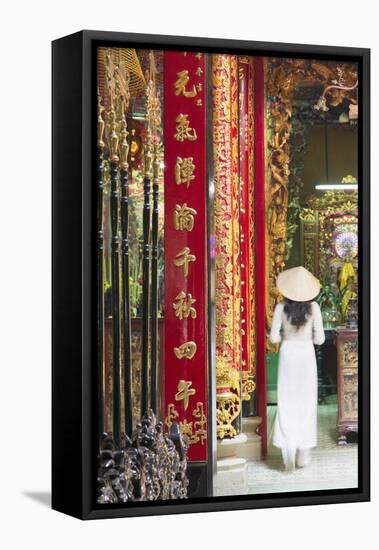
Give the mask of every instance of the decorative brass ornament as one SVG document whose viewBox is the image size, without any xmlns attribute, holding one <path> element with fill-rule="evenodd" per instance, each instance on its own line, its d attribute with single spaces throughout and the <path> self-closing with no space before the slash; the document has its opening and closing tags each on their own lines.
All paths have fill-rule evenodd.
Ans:
<svg viewBox="0 0 379 550">
<path fill-rule="evenodd" d="M 119 135 L 117 131 L 116 112 L 112 104 L 108 117 L 109 121 L 109 140 L 110 160 L 116 163 L 119 161 L 118 150 L 119 139 Z"/>
<path fill-rule="evenodd" d="M 121 169 L 127 171 L 128 169 L 128 164 L 129 146 L 127 138 L 128 136 L 127 126 L 125 114 L 123 113 L 121 122 L 120 127 L 120 163 Z"/>
<path fill-rule="evenodd" d="M 119 262 L 115 257 L 121 253 L 119 230 L 122 236 L 123 223 L 120 210 L 120 199 L 124 183 L 121 176 L 122 172 L 127 171 L 129 147 L 127 138 L 128 134 L 126 115 L 128 108 L 130 96 L 130 72 L 125 63 L 125 57 L 119 49 L 105 48 L 100 48 L 98 59 L 98 129 L 98 146 L 102 153 L 102 193 L 98 198 L 104 220 L 111 218 L 111 237 L 101 230 L 99 234 L 102 244 L 103 254 L 102 260 L 103 266 L 102 287 L 103 293 L 114 284 L 112 292 L 116 292 L 115 287 L 120 280 Z M 120 444 L 121 418 L 126 416 L 119 400 L 115 399 L 113 389 L 120 380 L 124 374 L 124 368 L 120 368 L 120 377 L 116 382 L 114 365 L 125 364 L 121 352 L 122 346 L 120 338 L 113 353 L 109 353 L 109 338 L 114 337 L 105 318 L 103 324 L 104 330 L 103 337 L 104 355 L 103 376 L 102 374 L 104 420 L 103 431 L 113 431 L 115 443 Z M 111 320 L 111 325 L 118 323 L 120 311 L 115 308 Z M 111 251 L 104 244 L 108 239 L 112 242 Z M 110 404 L 111 397 L 113 397 L 113 405 L 112 416 Z M 100 89 L 102 92 L 100 102 Z"/>
<path fill-rule="evenodd" d="M 118 48 L 98 47 L 97 61 L 98 79 L 99 93 L 105 101 L 105 106 L 109 107 L 109 98 L 107 89 L 108 85 L 107 79 L 109 75 L 106 74 L 108 69 L 107 65 L 111 63 L 121 68 L 116 72 L 116 78 L 120 79 L 120 89 L 122 93 L 126 92 L 130 97 L 135 96 L 140 93 L 145 89 L 146 83 L 140 63 L 135 49 L 131 48 Z M 128 81 L 127 86 L 124 85 L 125 79 L 126 73 L 128 76 Z"/>
<path fill-rule="evenodd" d="M 101 97 L 99 93 L 98 96 L 98 102 L 97 106 L 98 110 L 97 129 L 97 143 L 99 148 L 102 149 L 104 148 L 105 144 L 103 140 L 104 136 L 105 123 L 103 119 L 103 113 L 105 109 L 101 103 Z"/>
<path fill-rule="evenodd" d="M 155 61 L 154 54 L 151 50 L 149 53 L 149 69 L 146 74 L 146 79 L 148 83 L 146 89 L 146 110 L 147 114 L 146 117 L 148 124 L 150 130 L 154 136 L 161 134 L 161 109 L 160 92 L 156 86 L 156 75 L 157 71 Z"/>
<path fill-rule="evenodd" d="M 144 170 L 145 176 L 149 178 L 152 174 L 153 151 L 153 141 L 152 134 L 149 128 L 146 134 L 146 136 L 144 146 Z"/>
<path fill-rule="evenodd" d="M 189 341 L 182 344 L 178 347 L 174 347 L 174 353 L 177 358 L 180 359 L 186 358 L 187 359 L 192 359 L 197 351 L 197 347 L 196 343 L 192 341 Z"/>
</svg>

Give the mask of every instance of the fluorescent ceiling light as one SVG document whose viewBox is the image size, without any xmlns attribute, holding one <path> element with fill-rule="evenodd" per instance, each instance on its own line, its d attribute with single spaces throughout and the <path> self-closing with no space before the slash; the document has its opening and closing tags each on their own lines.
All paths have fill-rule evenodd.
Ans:
<svg viewBox="0 0 379 550">
<path fill-rule="evenodd" d="M 349 183 L 351 184 L 345 183 L 338 183 L 334 184 L 317 184 L 314 189 L 321 190 L 357 190 L 358 188 L 358 184 L 356 183 Z"/>
</svg>

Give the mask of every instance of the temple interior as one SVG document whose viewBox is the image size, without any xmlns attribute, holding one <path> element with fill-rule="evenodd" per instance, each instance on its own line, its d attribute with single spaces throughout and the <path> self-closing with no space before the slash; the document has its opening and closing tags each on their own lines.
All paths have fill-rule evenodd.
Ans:
<svg viewBox="0 0 379 550">
<path fill-rule="evenodd" d="M 316 490 L 357 487 L 358 377 L 358 67 L 346 61 L 259 57 L 188 51 L 157 51 L 101 47 L 98 51 L 98 195 L 98 318 L 98 432 L 100 446 L 98 503 Z M 303 265 L 321 281 L 319 301 L 326 337 L 324 345 L 316 347 L 318 386 L 318 441 L 310 467 L 284 473 L 279 449 L 272 446 L 272 433 L 277 404 L 278 346 L 268 339 L 275 305 L 282 300 L 275 281 L 282 270 Z M 149 448 L 144 464 L 130 467 L 135 480 L 146 467 L 143 490 L 136 480 L 131 490 L 115 488 L 107 477 L 106 453 Z M 153 463 L 164 443 L 169 448 L 163 474 L 169 479 L 171 466 L 177 474 L 167 493 L 154 482 Z"/>
</svg>

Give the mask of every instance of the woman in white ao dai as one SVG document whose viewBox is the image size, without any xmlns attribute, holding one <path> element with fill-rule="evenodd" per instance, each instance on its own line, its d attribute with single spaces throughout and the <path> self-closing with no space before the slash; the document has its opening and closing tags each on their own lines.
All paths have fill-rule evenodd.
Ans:
<svg viewBox="0 0 379 550">
<path fill-rule="evenodd" d="M 314 344 L 320 345 L 325 341 L 321 312 L 318 304 L 310 300 L 293 300 L 293 297 L 299 298 L 316 297 L 319 291 L 319 282 L 308 271 L 301 267 L 292 269 L 282 273 L 285 276 L 281 282 L 279 275 L 277 286 L 286 299 L 285 302 L 277 304 L 274 312 L 270 338 L 273 343 L 280 343 L 277 390 L 278 401 L 274 429 L 273 442 L 274 446 L 281 448 L 284 463 L 286 470 L 292 470 L 296 465 L 300 467 L 305 466 L 310 463 L 310 449 L 317 445 L 317 399 L 318 395 L 317 376 L 317 365 Z M 299 288 L 299 276 L 311 283 L 310 288 Z M 288 278 L 288 272 L 294 272 Z M 290 293 L 292 298 L 287 297 Z"/>
</svg>

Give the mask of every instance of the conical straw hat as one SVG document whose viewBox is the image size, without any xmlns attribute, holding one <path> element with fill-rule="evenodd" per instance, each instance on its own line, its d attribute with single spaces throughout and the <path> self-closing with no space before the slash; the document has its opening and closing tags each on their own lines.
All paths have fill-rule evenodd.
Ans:
<svg viewBox="0 0 379 550">
<path fill-rule="evenodd" d="M 277 287 L 283 296 L 291 300 L 299 302 L 312 300 L 320 293 L 320 284 L 318 279 L 306 269 L 300 265 L 299 267 L 291 268 L 280 273 L 277 280 Z"/>
</svg>

